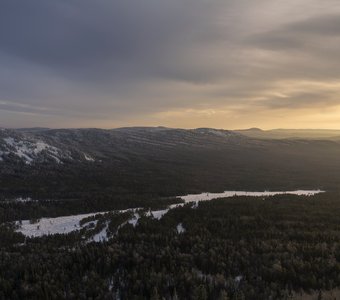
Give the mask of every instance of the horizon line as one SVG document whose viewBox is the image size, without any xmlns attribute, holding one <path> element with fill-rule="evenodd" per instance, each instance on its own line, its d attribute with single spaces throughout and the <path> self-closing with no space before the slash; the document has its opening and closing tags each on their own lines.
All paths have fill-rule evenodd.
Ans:
<svg viewBox="0 0 340 300">
<path fill-rule="evenodd" d="M 231 129 L 226 128 L 208 127 L 192 127 L 188 128 L 178 127 L 171 127 L 159 125 L 160 126 L 151 126 L 136 125 L 132 126 L 108 127 L 109 128 L 101 127 L 45 127 L 35 126 L 29 127 L 31 126 L 25 127 L 12 127 L 0 126 L 0 129 L 19 130 L 31 129 L 52 130 L 75 129 L 88 129 L 111 130 L 121 129 L 136 128 L 150 128 L 179 129 L 184 130 L 207 129 L 222 130 L 229 131 L 234 131 L 257 130 L 265 131 L 284 130 L 291 130 L 320 131 L 340 131 L 340 128 L 283 128 L 282 127 L 276 128 L 264 129 L 260 127 L 250 127 Z"/>
</svg>

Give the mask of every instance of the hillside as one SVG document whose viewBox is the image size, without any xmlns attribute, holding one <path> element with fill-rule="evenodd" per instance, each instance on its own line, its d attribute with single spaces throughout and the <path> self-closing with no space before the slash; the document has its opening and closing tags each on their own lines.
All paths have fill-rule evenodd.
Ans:
<svg viewBox="0 0 340 300">
<path fill-rule="evenodd" d="M 340 254 L 338 213 L 340 209 L 339 199 L 340 145 L 337 141 L 302 139 L 255 139 L 237 132 L 204 128 L 190 130 L 163 128 L 124 128 L 111 130 L 91 129 L 34 129 L 0 130 L 0 254 L 0 299 L 160 299 L 159 294 L 166 299 L 300 299 L 300 295 L 322 299 L 334 289 L 339 287 Z"/>
<path fill-rule="evenodd" d="M 336 189 L 340 181 L 335 174 L 340 171 L 340 142 L 325 140 L 286 140 L 250 138 L 237 132 L 204 128 L 190 130 L 163 128 L 134 127 L 109 130 L 95 129 L 28 129 L 12 130 L 4 129 L 0 131 L 0 191 L 2 195 L 44 198 L 80 198 L 101 193 L 114 195 L 143 194 L 162 196 L 172 196 L 192 192 L 234 190 L 240 189 L 261 190 L 305 188 L 309 189 L 320 188 Z"/>
</svg>

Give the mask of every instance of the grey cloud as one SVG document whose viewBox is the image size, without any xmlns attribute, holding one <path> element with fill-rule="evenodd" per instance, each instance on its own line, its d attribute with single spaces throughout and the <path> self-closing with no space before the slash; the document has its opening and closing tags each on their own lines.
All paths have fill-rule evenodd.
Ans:
<svg viewBox="0 0 340 300">
<path fill-rule="evenodd" d="M 274 109 L 302 109 L 300 108 L 306 109 L 317 108 L 315 109 L 326 108 L 324 107 L 331 108 L 329 107 L 340 105 L 340 100 L 334 92 L 324 92 L 320 93 L 316 92 L 315 93 L 309 92 L 304 93 L 300 93 L 286 97 L 273 97 L 270 99 L 263 101 L 261 101 L 257 104 Z"/>
<path fill-rule="evenodd" d="M 177 48 L 190 47 L 196 40 L 207 39 L 217 33 L 210 19 L 214 14 L 216 7 L 212 10 L 206 2 L 201 0 L 194 1 L 188 0 L 161 1 L 149 0 L 143 2 L 134 0 L 122 1 L 106 1 L 74 0 L 48 1 L 36 0 L 23 2 L 15 0 L 2 2 L 0 12 L 0 51 L 13 55 L 54 70 L 69 78 L 84 80 L 98 80 L 126 78 L 144 75 L 148 73 L 158 72 L 152 69 L 159 67 L 163 68 L 164 64 L 157 64 L 158 61 L 163 61 L 167 58 L 177 59 L 175 53 Z"/>
<path fill-rule="evenodd" d="M 340 14 L 329 14 L 327 15 L 310 17 L 301 21 L 290 23 L 274 29 L 269 30 L 253 36 L 248 39 L 248 42 L 257 46 L 269 49 L 285 51 L 291 49 L 301 50 L 302 49 L 306 50 L 321 47 L 325 38 L 335 38 L 340 37 Z"/>
<path fill-rule="evenodd" d="M 326 14 L 328 15 L 319 16 L 311 18 L 307 18 L 307 19 L 287 26 L 288 31 L 289 29 L 296 32 L 303 33 L 313 34 L 313 35 L 317 34 L 325 36 L 340 36 L 340 14 Z"/>
<path fill-rule="evenodd" d="M 147 121 L 151 114 L 181 109 L 220 108 L 265 109 L 269 113 L 277 108 L 298 109 L 338 104 L 333 90 L 308 90 L 291 93 L 287 99 L 266 98 L 271 90 L 282 92 L 280 83 L 287 81 L 308 81 L 323 82 L 340 80 L 340 40 L 340 8 L 336 1 L 326 0 L 322 10 L 318 8 L 320 2 L 316 0 L 305 0 L 278 2 L 266 0 L 147 0 L 143 1 L 133 0 L 60 0 L 56 1 L 34 0 L 29 1 L 5 0 L 0 3 L 0 118 L 3 122 L 22 112 L 36 114 L 36 123 L 71 124 L 74 117 L 78 124 L 86 124 L 92 120 L 112 120 L 112 124 L 135 119 Z M 26 117 L 27 124 L 32 123 L 32 118 Z M 294 18 L 289 18 L 294 9 Z"/>
</svg>

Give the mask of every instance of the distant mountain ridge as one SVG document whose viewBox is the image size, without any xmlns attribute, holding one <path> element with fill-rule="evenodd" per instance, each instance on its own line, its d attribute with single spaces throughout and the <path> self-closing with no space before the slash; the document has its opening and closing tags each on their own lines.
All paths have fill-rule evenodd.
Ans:
<svg viewBox="0 0 340 300">
<path fill-rule="evenodd" d="M 286 129 L 262 130 L 258 128 L 253 128 L 242 130 L 228 130 L 208 128 L 186 129 L 176 129 L 164 127 L 125 127 L 114 129 L 98 129 L 94 128 L 84 129 L 62 129 L 34 128 L 0 129 L 0 163 L 15 163 L 22 162 L 28 165 L 39 163 L 84 163 L 106 160 L 118 160 L 130 154 L 137 154 L 146 151 L 155 151 L 178 148 L 195 148 L 199 149 L 208 148 L 212 149 L 242 145 L 257 147 L 266 143 L 275 144 L 274 140 L 326 140 L 335 141 L 340 140 L 340 130 L 297 130 Z"/>
<path fill-rule="evenodd" d="M 314 139 L 335 140 L 340 140 L 340 130 L 324 129 L 280 129 L 264 130 L 257 128 L 252 128 L 248 129 L 238 130 L 233 131 L 242 134 L 249 137 L 261 139 Z"/>
<path fill-rule="evenodd" d="M 114 129 L 0 129 L 0 195 L 14 195 L 18 197 L 45 198 L 85 198 L 112 195 L 141 194 L 171 196 L 182 194 L 209 191 L 221 192 L 225 190 L 248 190 L 259 191 L 263 190 L 316 189 L 338 188 L 340 184 L 340 144 L 339 140 L 286 138 L 257 138 L 247 136 L 244 131 L 234 131 L 208 128 L 186 129 L 176 129 L 160 127 L 129 127 Z M 260 133 L 258 128 L 247 131 Z"/>
<path fill-rule="evenodd" d="M 0 162 L 11 162 L 19 160 L 27 164 L 53 162 L 59 163 L 70 162 L 94 162 L 96 156 L 98 160 L 109 158 L 111 154 L 124 153 L 128 153 L 139 147 L 144 148 L 156 147 L 165 148 L 172 148 L 178 146 L 203 147 L 217 147 L 221 144 L 227 143 L 232 139 L 241 139 L 245 137 L 232 131 L 212 129 L 208 128 L 200 128 L 191 130 L 164 128 L 166 127 L 125 127 L 127 128 L 109 129 L 49 129 L 45 128 L 9 129 L 0 129 Z"/>
</svg>

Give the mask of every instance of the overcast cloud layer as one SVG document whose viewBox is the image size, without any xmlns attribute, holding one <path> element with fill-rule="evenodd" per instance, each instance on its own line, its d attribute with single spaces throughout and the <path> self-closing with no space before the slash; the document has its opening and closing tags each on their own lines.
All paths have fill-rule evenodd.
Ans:
<svg viewBox="0 0 340 300">
<path fill-rule="evenodd" d="M 236 128 L 254 127 L 273 128 L 279 127 L 294 128 L 340 128 L 340 4 L 338 0 L 153 0 L 29 0 L 3 0 L 0 4 L 0 126 L 7 127 L 41 126 L 54 127 L 111 127 L 142 125 L 159 125 L 175 127 L 203 127 Z"/>
</svg>

